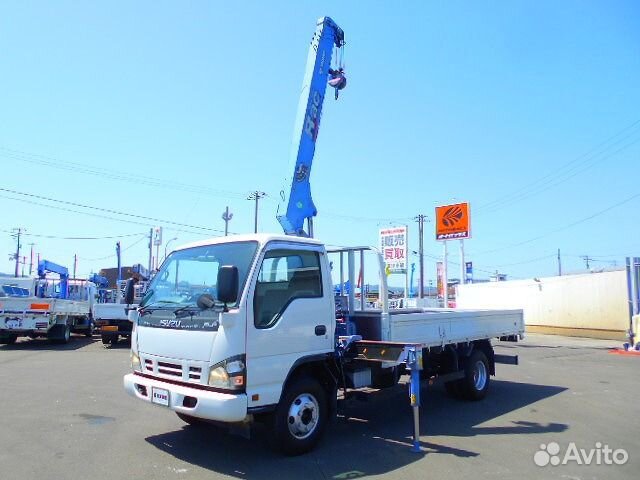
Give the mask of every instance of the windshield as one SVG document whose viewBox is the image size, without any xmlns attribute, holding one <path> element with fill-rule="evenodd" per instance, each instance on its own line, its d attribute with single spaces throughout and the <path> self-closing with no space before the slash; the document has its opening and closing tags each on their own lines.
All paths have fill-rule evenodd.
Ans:
<svg viewBox="0 0 640 480">
<path fill-rule="evenodd" d="M 217 299 L 217 277 L 220 266 L 227 265 L 234 265 L 238 268 L 239 278 L 239 292 L 242 292 L 253 259 L 258 246 L 257 242 L 250 241 L 202 246 L 176 251 L 169 256 L 151 282 L 145 296 L 140 305 L 142 307 L 148 306 L 173 308 L 189 305 L 195 305 L 199 296 L 206 292 Z M 235 307 L 237 303 L 228 306 Z"/>
</svg>

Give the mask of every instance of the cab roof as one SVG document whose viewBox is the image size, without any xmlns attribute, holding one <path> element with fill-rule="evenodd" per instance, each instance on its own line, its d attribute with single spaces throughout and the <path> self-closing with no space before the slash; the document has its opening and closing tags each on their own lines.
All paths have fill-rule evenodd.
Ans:
<svg viewBox="0 0 640 480">
<path fill-rule="evenodd" d="M 171 251 L 177 251 L 196 247 L 219 244 L 252 241 L 256 241 L 262 246 L 272 241 L 279 241 L 312 245 L 318 245 L 322 247 L 323 243 L 316 239 L 311 238 L 280 234 L 273 234 L 260 233 L 256 234 L 244 234 L 215 237 L 186 244 L 177 247 Z"/>
</svg>

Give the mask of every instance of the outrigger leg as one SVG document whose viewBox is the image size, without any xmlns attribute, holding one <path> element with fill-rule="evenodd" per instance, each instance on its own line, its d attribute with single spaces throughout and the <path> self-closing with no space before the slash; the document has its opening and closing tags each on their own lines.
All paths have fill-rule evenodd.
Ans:
<svg viewBox="0 0 640 480">
<path fill-rule="evenodd" d="M 410 402 L 413 412 L 413 416 L 414 426 L 412 451 L 418 453 L 422 452 L 420 445 L 420 419 L 419 415 L 420 403 L 420 370 L 422 370 L 422 348 L 415 346 L 411 347 L 407 347 L 407 366 L 410 371 L 410 383 L 409 388 Z"/>
</svg>

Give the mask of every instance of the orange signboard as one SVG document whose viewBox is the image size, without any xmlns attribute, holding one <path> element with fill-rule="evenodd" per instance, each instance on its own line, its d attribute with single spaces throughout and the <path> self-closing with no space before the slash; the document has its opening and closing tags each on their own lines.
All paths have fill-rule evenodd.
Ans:
<svg viewBox="0 0 640 480">
<path fill-rule="evenodd" d="M 436 207 L 436 240 L 441 240 L 463 239 L 471 237 L 471 231 L 469 209 L 469 204 L 465 202 L 456 204 Z"/>
</svg>

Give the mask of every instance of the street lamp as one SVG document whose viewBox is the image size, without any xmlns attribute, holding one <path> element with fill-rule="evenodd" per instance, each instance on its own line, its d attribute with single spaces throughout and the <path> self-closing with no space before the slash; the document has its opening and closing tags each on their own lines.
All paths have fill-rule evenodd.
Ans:
<svg viewBox="0 0 640 480">
<path fill-rule="evenodd" d="M 174 241 L 178 239 L 179 238 L 175 237 L 168 240 L 165 245 L 165 250 L 164 252 L 163 263 L 167 256 L 167 249 L 169 245 L 172 241 Z"/>
</svg>

